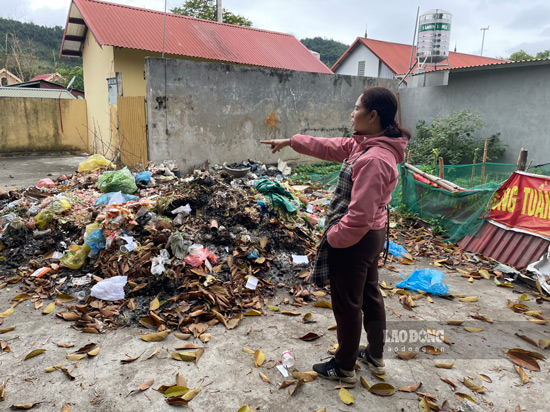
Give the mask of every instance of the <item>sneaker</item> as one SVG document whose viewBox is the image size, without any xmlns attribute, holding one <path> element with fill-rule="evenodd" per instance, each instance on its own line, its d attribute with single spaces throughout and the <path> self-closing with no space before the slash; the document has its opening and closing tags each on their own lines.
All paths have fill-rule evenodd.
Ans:
<svg viewBox="0 0 550 412">
<path fill-rule="evenodd" d="M 386 371 L 385 368 L 385 364 L 383 358 L 373 358 L 370 354 L 366 348 L 360 350 L 359 348 L 358 357 L 362 362 L 367 364 L 371 372 L 376 375 L 385 375 Z"/>
<path fill-rule="evenodd" d="M 322 378 L 330 380 L 340 380 L 341 382 L 353 384 L 357 382 L 357 377 L 354 370 L 350 371 L 345 371 L 340 369 L 337 364 L 335 358 L 333 358 L 329 361 L 324 363 L 315 364 L 312 369 Z"/>
</svg>

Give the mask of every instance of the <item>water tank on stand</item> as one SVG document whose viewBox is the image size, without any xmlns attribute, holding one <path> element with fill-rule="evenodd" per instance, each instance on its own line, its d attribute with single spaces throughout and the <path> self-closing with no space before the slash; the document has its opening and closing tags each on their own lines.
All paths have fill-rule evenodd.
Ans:
<svg viewBox="0 0 550 412">
<path fill-rule="evenodd" d="M 448 65 L 448 61 L 450 45 L 450 39 L 452 15 L 447 11 L 440 9 L 434 9 L 422 14 L 419 18 L 419 25 L 417 47 L 417 57 L 420 67 L 427 65 Z"/>
</svg>

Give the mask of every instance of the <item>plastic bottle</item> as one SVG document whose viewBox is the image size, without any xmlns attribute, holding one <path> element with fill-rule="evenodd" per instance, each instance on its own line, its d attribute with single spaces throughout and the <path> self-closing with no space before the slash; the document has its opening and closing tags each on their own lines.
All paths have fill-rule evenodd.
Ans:
<svg viewBox="0 0 550 412">
<path fill-rule="evenodd" d="M 292 350 L 284 352 L 281 357 L 281 362 L 283 366 L 287 369 L 292 368 L 295 362 L 295 357 L 293 353 L 293 348 Z"/>
</svg>

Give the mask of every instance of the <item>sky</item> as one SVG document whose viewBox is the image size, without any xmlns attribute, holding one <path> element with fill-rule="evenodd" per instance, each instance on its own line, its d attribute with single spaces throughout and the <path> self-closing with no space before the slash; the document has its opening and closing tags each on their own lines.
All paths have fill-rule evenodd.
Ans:
<svg viewBox="0 0 550 412">
<path fill-rule="evenodd" d="M 521 49 L 533 55 L 550 48 L 550 2 L 546 0 L 531 0 L 526 2 L 518 0 L 416 0 L 380 0 L 223 0 L 223 7 L 234 13 L 243 15 L 252 21 L 256 28 L 292 34 L 299 39 L 317 37 L 333 39 L 349 45 L 358 37 L 363 37 L 366 29 L 369 38 L 393 42 L 410 44 L 413 38 L 417 10 L 420 6 L 420 14 L 436 8 L 446 10 L 453 15 L 451 34 L 451 48 L 463 53 L 481 54 L 483 27 L 490 27 L 485 33 L 483 55 L 490 57 L 507 57 L 512 53 Z M 64 26 L 71 0 L 0 0 L 0 17 L 8 18 L 48 26 Z M 113 0 L 110 2 L 163 11 L 165 0 Z M 185 0 L 166 0 L 168 9 L 181 6 Z"/>
</svg>

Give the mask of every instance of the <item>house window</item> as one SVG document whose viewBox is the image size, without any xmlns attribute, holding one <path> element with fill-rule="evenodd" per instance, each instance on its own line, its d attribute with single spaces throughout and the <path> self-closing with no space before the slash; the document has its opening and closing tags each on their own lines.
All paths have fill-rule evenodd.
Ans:
<svg viewBox="0 0 550 412">
<path fill-rule="evenodd" d="M 1 86 L 6 86 L 8 85 L 7 78 L 3 77 L 1 80 Z"/>
<path fill-rule="evenodd" d="M 365 61 L 359 61 L 358 64 L 358 68 L 357 75 L 360 76 L 364 77 L 365 75 Z"/>
</svg>

